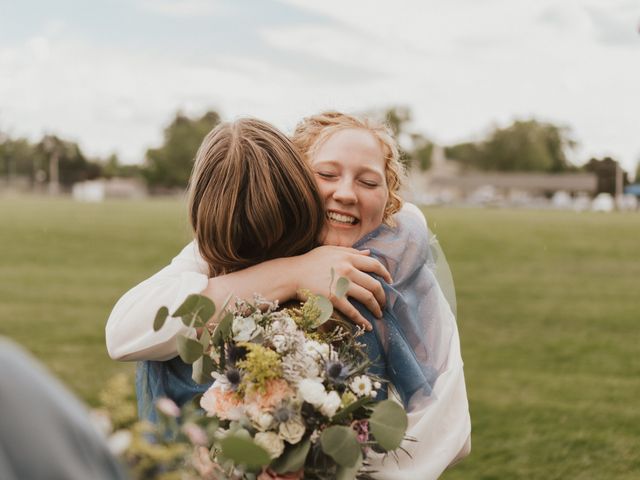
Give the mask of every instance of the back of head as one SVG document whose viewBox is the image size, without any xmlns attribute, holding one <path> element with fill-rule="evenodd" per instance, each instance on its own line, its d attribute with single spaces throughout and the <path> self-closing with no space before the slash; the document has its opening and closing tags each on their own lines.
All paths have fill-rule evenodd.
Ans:
<svg viewBox="0 0 640 480">
<path fill-rule="evenodd" d="M 404 168 L 401 163 L 397 145 L 392 133 L 385 123 L 377 121 L 371 118 L 352 115 L 336 111 L 326 111 L 318 114 L 303 118 L 297 125 L 291 140 L 309 163 L 318 149 L 332 134 L 345 129 L 359 129 L 367 131 L 373 135 L 380 145 L 385 158 L 385 174 L 389 197 L 384 213 L 383 222 L 393 225 L 392 215 L 400 210 L 403 202 L 400 196 L 400 191 L 404 174 Z"/>
<path fill-rule="evenodd" d="M 210 276 L 232 272 L 271 259 L 301 254 L 314 247 L 322 227 L 324 216 L 321 199 L 310 168 L 287 137 L 267 122 L 249 118 L 218 125 L 205 138 L 197 154 L 189 188 L 189 206 L 191 223 L 202 255 L 209 265 Z"/>
</svg>

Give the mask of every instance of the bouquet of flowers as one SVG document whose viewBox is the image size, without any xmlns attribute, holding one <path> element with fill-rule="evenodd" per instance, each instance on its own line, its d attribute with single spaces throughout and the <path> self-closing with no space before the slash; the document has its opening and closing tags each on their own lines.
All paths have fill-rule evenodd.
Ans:
<svg viewBox="0 0 640 480">
<path fill-rule="evenodd" d="M 183 426 L 191 429 L 188 436 L 197 447 L 198 470 L 216 478 L 258 479 L 289 475 L 293 478 L 318 479 L 342 479 L 369 478 L 367 455 L 370 451 L 391 452 L 399 448 L 407 428 L 407 415 L 400 405 L 390 400 L 376 402 L 376 397 L 384 387 L 384 381 L 366 372 L 371 363 L 364 346 L 356 340 L 361 331 L 332 318 L 333 306 L 326 297 L 308 294 L 306 302 L 290 308 L 279 309 L 278 305 L 256 296 L 252 302 L 238 300 L 231 306 L 226 305 L 216 317 L 214 303 L 205 296 L 191 295 L 171 316 L 180 318 L 189 328 L 189 334 L 177 337 L 178 351 L 182 360 L 193 365 L 193 378 L 197 383 L 214 382 L 199 400 L 204 413 L 185 420 Z M 164 306 L 159 310 L 153 328 L 160 330 L 170 313 Z M 346 278 L 337 282 L 336 295 L 346 291 Z"/>
</svg>

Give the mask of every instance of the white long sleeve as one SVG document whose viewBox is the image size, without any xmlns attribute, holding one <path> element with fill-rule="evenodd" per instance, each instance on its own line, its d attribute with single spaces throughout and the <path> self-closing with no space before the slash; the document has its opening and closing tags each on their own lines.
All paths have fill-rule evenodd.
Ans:
<svg viewBox="0 0 640 480">
<path fill-rule="evenodd" d="M 191 294 L 202 292 L 208 284 L 207 265 L 200 255 L 196 243 L 192 241 L 163 269 L 130 290 L 120 298 L 112 310 L 105 328 L 107 349 L 111 358 L 118 360 L 167 360 L 177 355 L 176 335 L 187 330 L 180 321 L 169 319 L 160 331 L 154 332 L 153 323 L 157 310 L 162 306 L 167 306 L 171 313 Z"/>
<path fill-rule="evenodd" d="M 429 397 L 421 398 L 421 392 L 415 395 L 409 407 L 407 436 L 415 438 L 417 442 L 404 442 L 403 446 L 412 457 L 400 452 L 398 462 L 390 456 L 385 457 L 375 454 L 370 457 L 371 466 L 376 472 L 373 476 L 378 480 L 394 480 L 407 479 L 436 480 L 448 466 L 452 465 L 469 454 L 471 446 L 471 424 L 465 384 L 458 332 L 454 322 L 454 331 L 450 338 L 447 364 L 445 370 L 439 376 Z M 447 307 L 446 302 L 442 302 L 443 309 Z M 443 311 L 443 315 L 454 315 Z"/>
</svg>

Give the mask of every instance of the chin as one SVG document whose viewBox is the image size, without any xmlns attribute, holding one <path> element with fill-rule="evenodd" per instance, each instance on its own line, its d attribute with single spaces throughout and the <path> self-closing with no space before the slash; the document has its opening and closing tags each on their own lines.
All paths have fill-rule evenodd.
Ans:
<svg viewBox="0 0 640 480">
<path fill-rule="evenodd" d="M 352 247 L 354 243 L 359 239 L 352 235 L 347 235 L 341 232 L 329 231 L 324 235 L 322 243 L 324 245 L 338 246 L 345 247 Z"/>
</svg>

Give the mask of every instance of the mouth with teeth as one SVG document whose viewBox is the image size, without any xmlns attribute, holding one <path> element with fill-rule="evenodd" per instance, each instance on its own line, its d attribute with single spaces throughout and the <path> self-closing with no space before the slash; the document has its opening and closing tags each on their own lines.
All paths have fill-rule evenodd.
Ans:
<svg viewBox="0 0 640 480">
<path fill-rule="evenodd" d="M 356 217 L 331 211 L 327 211 L 327 217 L 332 223 L 342 225 L 355 225 L 360 222 Z"/>
</svg>

